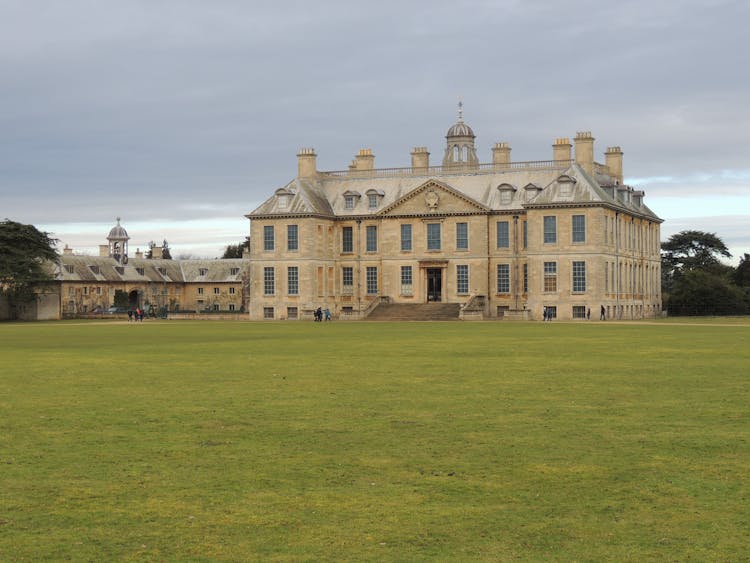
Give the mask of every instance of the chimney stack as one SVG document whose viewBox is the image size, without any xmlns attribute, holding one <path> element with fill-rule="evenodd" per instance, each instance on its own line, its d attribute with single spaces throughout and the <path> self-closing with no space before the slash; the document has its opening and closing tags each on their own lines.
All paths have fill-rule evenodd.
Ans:
<svg viewBox="0 0 750 563">
<path fill-rule="evenodd" d="M 364 149 L 360 149 L 353 162 L 354 170 L 361 171 L 370 170 L 374 170 L 374 160 L 375 158 L 371 149 L 362 148 Z"/>
<path fill-rule="evenodd" d="M 135 257 L 138 259 L 142 259 L 144 255 L 142 251 L 141 252 L 139 248 L 136 249 Z"/>
<path fill-rule="evenodd" d="M 414 147 L 411 153 L 411 164 L 413 171 L 421 171 L 425 172 L 429 165 L 429 157 L 430 153 L 428 152 L 427 147 Z"/>
<path fill-rule="evenodd" d="M 511 155 L 510 157 L 511 149 L 509 143 L 505 142 L 499 142 L 495 143 L 492 149 L 492 161 L 494 165 L 505 165 L 510 164 L 511 160 Z"/>
<path fill-rule="evenodd" d="M 155 246 L 150 250 L 152 250 L 152 254 L 151 258 L 154 259 L 162 259 L 163 257 L 163 247 L 159 246 Z"/>
<path fill-rule="evenodd" d="M 577 132 L 575 139 L 575 160 L 588 174 L 593 175 L 594 167 L 594 161 L 593 157 L 594 153 L 594 139 L 590 131 L 584 131 L 580 132 Z"/>
<path fill-rule="evenodd" d="M 99 256 L 101 257 L 105 257 L 109 256 L 109 245 L 105 244 L 100 244 L 99 247 Z"/>
<path fill-rule="evenodd" d="M 569 138 L 557 138 L 553 145 L 553 161 L 571 161 L 571 150 L 572 146 L 570 142 Z"/>
<path fill-rule="evenodd" d="M 73 255 L 73 249 L 71 248 L 66 244 L 63 250 L 63 255 L 70 256 L 68 255 Z"/>
<path fill-rule="evenodd" d="M 315 152 L 314 148 L 301 148 L 297 155 L 298 159 L 298 178 L 315 178 L 317 175 L 317 164 L 316 160 L 317 156 Z"/>
<path fill-rule="evenodd" d="M 612 147 L 608 147 L 605 153 L 605 163 L 609 170 L 611 175 L 616 179 L 619 184 L 623 184 L 623 173 L 622 162 L 623 152 L 619 146 L 614 146 Z"/>
</svg>

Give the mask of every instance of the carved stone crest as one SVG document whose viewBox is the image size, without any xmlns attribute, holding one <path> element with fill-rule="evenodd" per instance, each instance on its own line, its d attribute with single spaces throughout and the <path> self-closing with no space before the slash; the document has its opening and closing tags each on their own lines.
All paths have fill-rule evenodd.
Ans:
<svg viewBox="0 0 750 563">
<path fill-rule="evenodd" d="M 425 201 L 428 207 L 433 210 L 436 209 L 439 203 L 439 197 L 438 193 L 433 190 L 431 190 L 425 193 Z"/>
</svg>

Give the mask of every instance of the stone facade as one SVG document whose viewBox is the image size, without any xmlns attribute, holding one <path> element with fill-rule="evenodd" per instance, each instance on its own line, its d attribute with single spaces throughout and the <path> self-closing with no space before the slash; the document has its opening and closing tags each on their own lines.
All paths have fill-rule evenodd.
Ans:
<svg viewBox="0 0 750 563">
<path fill-rule="evenodd" d="M 153 258 L 146 258 L 140 250 L 130 257 L 128 251 L 128 235 L 119 218 L 107 237 L 108 244 L 100 246 L 100 256 L 78 255 L 66 247 L 58 262 L 49 266 L 55 280 L 38 288 L 38 298 L 22 316 L 29 319 L 58 319 L 105 312 L 115 304 L 115 295 L 119 290 L 127 295 L 127 309 L 139 307 L 148 311 L 152 306 L 156 313 L 165 310 L 170 313 L 184 312 L 237 314 L 238 318 L 248 318 L 243 314 L 248 310 L 249 292 L 249 262 L 243 259 L 191 260 L 163 259 L 160 246 L 152 249 Z"/>
<path fill-rule="evenodd" d="M 92 312 L 105 311 L 114 304 L 115 292 L 119 290 L 128 294 L 128 307 L 132 309 L 154 307 L 157 311 L 163 308 L 170 312 L 190 311 L 203 312 L 243 312 L 247 310 L 247 261 L 241 259 L 225 260 L 178 260 L 130 258 L 125 265 L 111 257 L 96 257 L 67 254 L 62 256 L 56 275 L 60 289 L 60 316 L 64 318 Z"/>
<path fill-rule="evenodd" d="M 599 318 L 602 306 L 608 318 L 643 318 L 661 313 L 660 276 L 660 219 L 643 203 L 644 193 L 622 183 L 622 150 L 611 146 L 606 153 L 606 165 L 594 162 L 594 139 L 590 132 L 578 132 L 573 145 L 566 137 L 554 141 L 551 161 L 511 162 L 509 143 L 495 143 L 490 164 L 478 163 L 473 132 L 459 114 L 458 122 L 449 129 L 442 166 L 430 166 L 426 147 L 414 147 L 410 168 L 376 169 L 371 149 L 361 149 L 347 171 L 318 172 L 313 148 L 299 151 L 298 176 L 246 216 L 250 219 L 250 267 L 249 310 L 251 319 L 304 319 L 317 307 L 329 308 L 339 318 L 362 318 L 376 302 L 421 303 L 432 301 L 463 304 L 482 303 L 481 318 L 541 318 L 544 307 L 560 319 Z"/>
</svg>

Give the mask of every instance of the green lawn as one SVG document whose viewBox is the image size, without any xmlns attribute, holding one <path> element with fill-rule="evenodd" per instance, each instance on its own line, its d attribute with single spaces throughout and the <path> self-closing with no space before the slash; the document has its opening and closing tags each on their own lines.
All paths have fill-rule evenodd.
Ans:
<svg viewBox="0 0 750 563">
<path fill-rule="evenodd" d="M 735 561 L 747 559 L 750 546 L 750 323 L 719 324 L 539 323 L 242 323 L 170 322 L 0 324 L 0 560 L 488 560 L 660 560 Z"/>
</svg>

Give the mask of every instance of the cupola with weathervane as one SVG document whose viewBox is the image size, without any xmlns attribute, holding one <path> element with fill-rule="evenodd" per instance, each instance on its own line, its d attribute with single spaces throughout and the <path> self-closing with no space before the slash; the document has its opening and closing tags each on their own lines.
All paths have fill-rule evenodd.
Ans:
<svg viewBox="0 0 750 563">
<path fill-rule="evenodd" d="M 470 126 L 463 122 L 463 104 L 459 100 L 458 109 L 458 120 L 448 131 L 446 135 L 446 148 L 442 165 L 448 167 L 474 167 L 478 166 L 478 160 L 475 147 L 475 135 Z"/>
<path fill-rule="evenodd" d="M 128 243 L 129 237 L 126 230 L 120 225 L 121 218 L 117 216 L 117 224 L 111 229 L 107 238 L 109 246 L 109 256 L 122 263 L 127 265 L 128 257 Z"/>
</svg>

